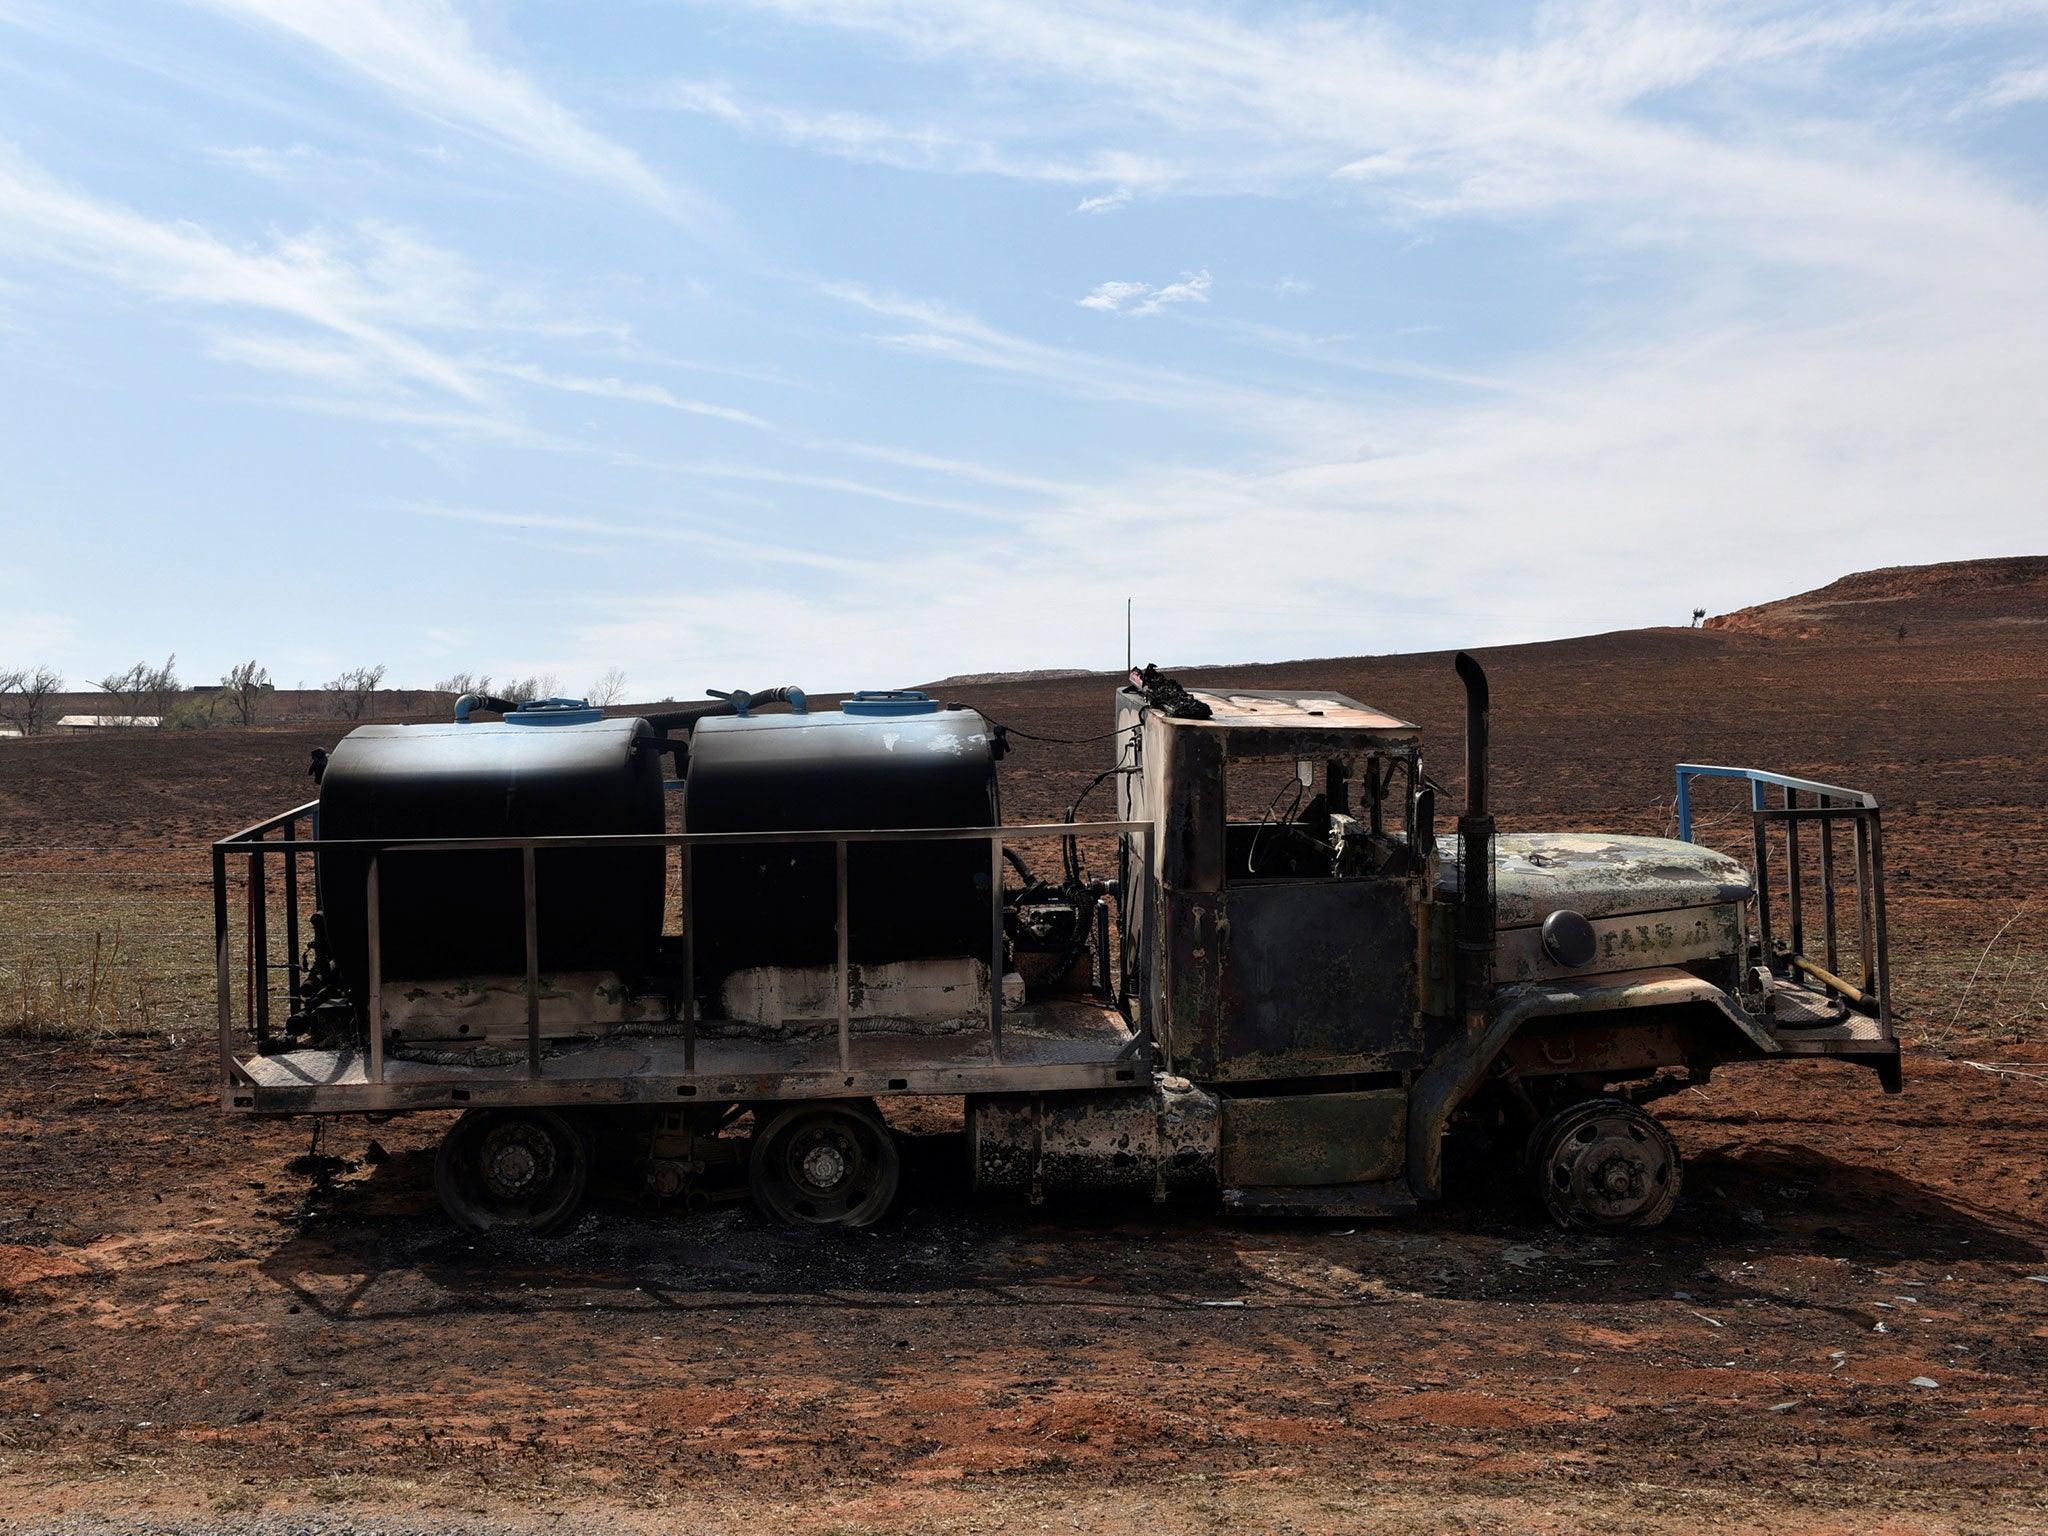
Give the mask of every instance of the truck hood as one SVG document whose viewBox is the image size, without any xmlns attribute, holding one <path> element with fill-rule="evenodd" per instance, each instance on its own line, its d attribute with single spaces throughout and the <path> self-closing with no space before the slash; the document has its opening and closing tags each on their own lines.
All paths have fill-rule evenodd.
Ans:
<svg viewBox="0 0 2048 1536">
<path fill-rule="evenodd" d="M 1495 841 L 1495 880 L 1498 928 L 1539 924 L 1554 910 L 1571 909 L 1590 919 L 1744 901 L 1753 893 L 1747 868 L 1731 857 L 1689 842 L 1649 837 L 1567 833 L 1500 834 Z M 1439 898 L 1454 899 L 1459 889 L 1456 836 L 1438 837 L 1440 861 Z"/>
</svg>

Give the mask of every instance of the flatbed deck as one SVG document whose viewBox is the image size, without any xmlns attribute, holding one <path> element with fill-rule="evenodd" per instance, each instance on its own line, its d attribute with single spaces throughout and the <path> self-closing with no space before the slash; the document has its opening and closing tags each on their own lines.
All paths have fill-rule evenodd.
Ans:
<svg viewBox="0 0 2048 1536">
<path fill-rule="evenodd" d="M 535 1071 L 523 1053 L 491 1052 L 481 1064 L 463 1063 L 455 1051 L 386 1054 L 380 1082 L 373 1082 L 368 1054 L 359 1048 L 309 1049 L 237 1057 L 235 1079 L 224 1088 L 224 1107 L 244 1114 L 269 1115 L 500 1106 L 796 1099 L 895 1094 L 959 1094 L 1141 1086 L 1152 1080 L 1149 1052 L 1119 1013 L 1106 1006 L 1063 1000 L 1005 1010 L 999 1054 L 986 1031 L 855 1033 L 844 1061 L 836 1035 L 770 1040 L 618 1030 L 598 1039 L 550 1042 Z"/>
</svg>

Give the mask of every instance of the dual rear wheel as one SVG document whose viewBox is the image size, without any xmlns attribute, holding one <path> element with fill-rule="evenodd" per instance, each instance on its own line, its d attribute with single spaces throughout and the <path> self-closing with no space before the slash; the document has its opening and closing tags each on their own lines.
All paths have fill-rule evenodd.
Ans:
<svg viewBox="0 0 2048 1536">
<path fill-rule="evenodd" d="M 547 1235 L 568 1229 L 580 1213 L 589 1182 L 591 1155 L 588 1137 L 571 1119 L 548 1109 L 493 1109 L 467 1111 L 443 1140 L 436 1162 L 435 1187 L 448 1216 L 470 1232 L 507 1228 Z M 888 1211 L 900 1182 L 900 1160 L 894 1139 L 872 1102 L 823 1100 L 760 1110 L 748 1155 L 749 1190 L 762 1213 L 794 1225 L 865 1227 Z"/>
</svg>

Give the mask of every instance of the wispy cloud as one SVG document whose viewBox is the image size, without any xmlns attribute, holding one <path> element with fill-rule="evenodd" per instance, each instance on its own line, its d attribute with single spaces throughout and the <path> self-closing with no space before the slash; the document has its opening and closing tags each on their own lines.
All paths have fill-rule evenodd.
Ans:
<svg viewBox="0 0 2048 1536">
<path fill-rule="evenodd" d="M 190 221 L 161 221 L 63 185 L 9 146 L 0 143 L 0 249 L 88 272 L 155 301 L 194 312 L 208 329 L 207 352 L 221 361 L 304 378 L 361 401 L 286 402 L 443 431 L 451 435 L 561 447 L 566 441 L 519 423 L 492 381 L 507 378 L 540 388 L 645 405 L 763 430 L 770 424 L 750 411 L 677 394 L 661 384 L 572 372 L 451 350 L 428 337 L 481 332 L 569 339 L 618 335 L 616 326 L 550 317 L 525 295 L 492 291 L 464 261 L 394 226 L 366 221 L 345 240 L 323 230 L 272 236 L 262 245 L 235 245 Z M 455 412 L 402 398 L 423 388 L 463 402 Z"/>
<path fill-rule="evenodd" d="M 817 110 L 752 99 L 727 83 L 677 80 L 650 95 L 655 106 L 702 115 L 761 138 L 861 163 L 947 174 L 988 174 L 1023 180 L 1084 185 L 1130 181 L 1148 186 L 1175 178 L 1170 166 L 1157 158 L 1112 148 L 1074 154 L 1028 149 L 1029 130 L 1020 124 L 996 124 L 981 133 L 960 125 L 898 123 L 871 113 L 835 109 Z M 1086 202 L 1079 211 L 1102 211 L 1130 198 L 1125 190 L 1093 208 Z"/>
<path fill-rule="evenodd" d="M 1109 193 L 1085 198 L 1073 210 L 1078 213 L 1105 213 L 1122 207 L 1132 202 L 1133 192 L 1127 187 L 1119 187 Z"/>
<path fill-rule="evenodd" d="M 2048 63 L 2037 62 L 2026 66 L 2012 68 L 2002 72 L 1967 106 L 1983 110 L 1997 110 L 2026 103 L 2048 100 Z"/>
<path fill-rule="evenodd" d="M 414 515 L 518 531 L 542 530 L 684 546 L 754 564 L 789 566 L 847 575 L 871 574 L 875 568 L 873 562 L 854 560 L 783 544 L 740 539 L 710 530 L 672 522 L 632 522 L 523 511 L 506 511 L 453 506 L 421 501 L 394 502 L 394 509 Z"/>
<path fill-rule="evenodd" d="M 287 34 L 317 48 L 426 117 L 504 146 L 563 173 L 612 188 L 670 216 L 700 214 L 704 208 L 669 185 L 632 151 L 593 130 L 527 76 L 479 49 L 465 20 L 444 0 L 199 0 L 205 4 Z"/>
<path fill-rule="evenodd" d="M 881 293 L 860 284 L 827 283 L 822 291 L 877 315 L 910 323 L 910 330 L 873 335 L 877 344 L 943 361 L 1019 376 L 1071 397 L 1149 406 L 1262 429 L 1278 444 L 1305 437 L 1317 441 L 1355 428 L 1355 412 L 1310 392 L 1257 389 L 1238 380 L 1212 378 L 1048 344 L 1009 332 L 938 302 Z"/>
<path fill-rule="evenodd" d="M 1588 0 L 1508 12 L 1491 36 L 1478 29 L 1407 31 L 1385 17 L 1314 8 L 1258 11 L 1134 0 L 981 0 L 753 0 L 759 9 L 870 36 L 916 62 L 961 66 L 968 79 L 993 68 L 1059 93 L 1060 109 L 1010 115 L 978 108 L 966 87 L 949 130 L 986 144 L 990 168 L 1062 182 L 1119 154 L 1128 170 L 1097 178 L 1133 189 L 1367 198 L 1410 218 L 1567 212 L 1604 218 L 1609 238 L 1673 241 L 1709 223 L 1776 258 L 1849 263 L 1878 253 L 1970 200 L 1974 192 L 1933 159 L 1901 154 L 1871 127 L 1875 108 L 1860 85 L 1815 89 L 1839 60 L 1939 39 L 1963 40 L 2042 22 L 2039 0 L 1853 0 L 1815 6 L 1772 0 L 1712 9 L 1670 2 L 1628 7 Z M 1986 86 L 1950 69 L 1956 98 L 1975 101 Z M 2024 69 L 1993 90 L 2021 100 L 2034 86 Z M 1832 120 L 1815 112 L 1816 97 L 1837 110 Z"/>
<path fill-rule="evenodd" d="M 770 424 L 759 416 L 743 410 L 676 395 L 663 385 L 610 378 L 593 378 L 559 374 L 533 364 L 496 362 L 479 365 L 487 371 L 541 387 L 654 406 L 758 428 L 767 428 Z"/>
<path fill-rule="evenodd" d="M 1212 279 L 1206 269 L 1199 272 L 1184 273 L 1180 281 L 1156 287 L 1142 282 L 1106 281 L 1076 302 L 1079 306 L 1124 316 L 1146 316 L 1159 313 L 1165 306 L 1182 303 L 1207 303 Z"/>
<path fill-rule="evenodd" d="M 476 402 L 486 392 L 462 365 L 395 324 L 395 314 L 417 304 L 438 305 L 446 296 L 437 289 L 405 291 L 400 280 L 421 277 L 418 246 L 409 246 L 395 261 L 353 261 L 319 235 L 277 238 L 265 249 L 236 248 L 193 224 L 156 222 L 120 205 L 76 193 L 42 172 L 11 146 L 0 144 L 0 240 L 20 252 L 91 271 L 154 299 L 214 310 L 257 311 L 298 321 L 348 341 L 348 366 L 361 374 L 423 385 Z M 302 350 L 287 362 L 296 371 L 315 371 L 313 355 Z M 261 338 L 243 341 L 245 360 L 259 359 L 266 343 Z M 270 355 L 284 360 L 285 348 L 274 346 Z"/>
<path fill-rule="evenodd" d="M 820 451 L 845 454 L 1000 488 L 1054 497 L 1073 497 L 1085 495 L 1085 487 L 1074 481 L 1061 481 L 962 459 L 884 445 L 833 439 L 809 441 L 803 445 Z"/>
</svg>

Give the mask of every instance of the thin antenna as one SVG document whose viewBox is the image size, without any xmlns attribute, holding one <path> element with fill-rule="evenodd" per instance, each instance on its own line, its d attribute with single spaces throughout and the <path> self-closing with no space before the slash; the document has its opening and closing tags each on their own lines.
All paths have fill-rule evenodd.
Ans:
<svg viewBox="0 0 2048 1536">
<path fill-rule="evenodd" d="M 1126 675 L 1132 670 L 1134 663 L 1132 651 L 1132 598 L 1127 596 L 1126 609 Z"/>
</svg>

